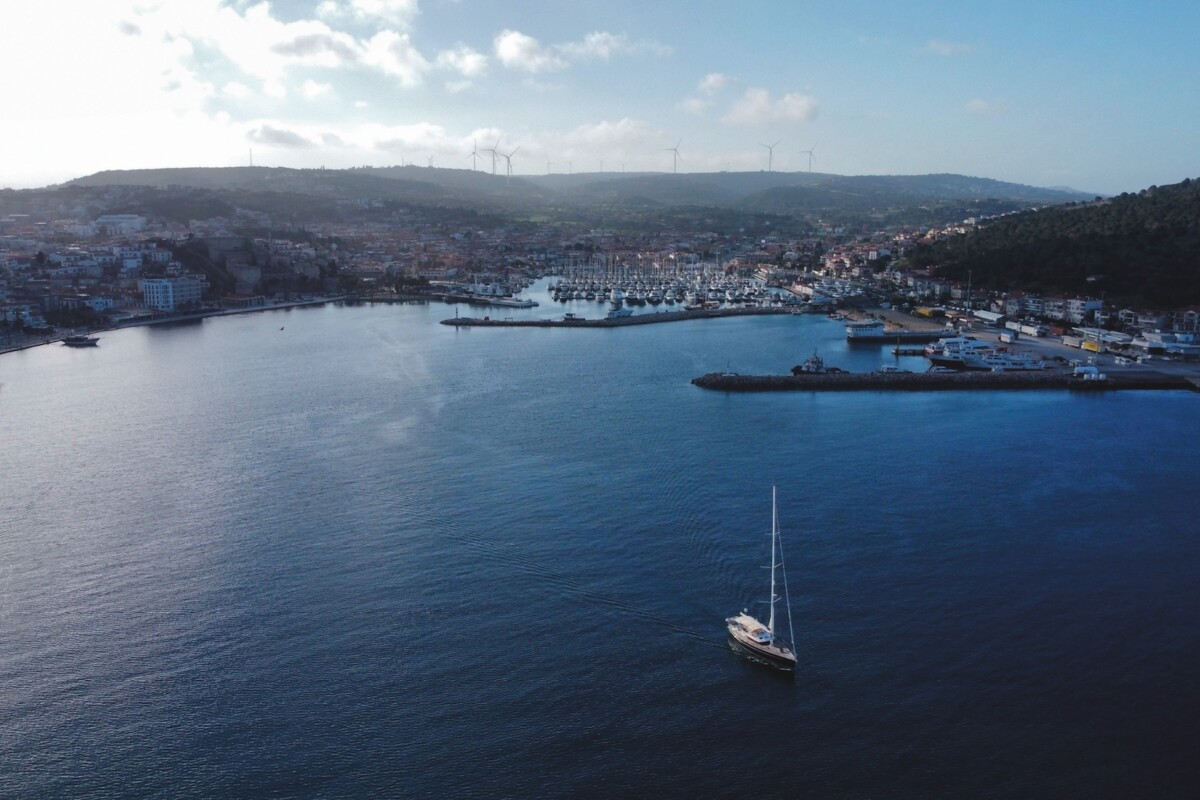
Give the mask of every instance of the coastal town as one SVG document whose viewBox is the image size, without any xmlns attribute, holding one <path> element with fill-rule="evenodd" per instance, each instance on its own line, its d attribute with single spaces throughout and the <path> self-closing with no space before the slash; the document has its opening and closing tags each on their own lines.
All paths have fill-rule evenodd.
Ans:
<svg viewBox="0 0 1200 800">
<path fill-rule="evenodd" d="M 968 310 L 977 325 L 1026 329 L 1026 338 L 1050 336 L 1072 347 L 1181 360 L 1200 356 L 1200 308 L 1146 309 L 1111 307 L 1100 297 L 1000 294 L 938 276 L 936 269 L 906 270 L 904 256 L 913 245 L 968 233 L 978 222 L 974 217 L 952 226 L 854 236 L 827 226 L 806 237 L 735 235 L 678 230 L 636 236 L 600 229 L 565 231 L 561 226 L 525 224 L 482 229 L 409 216 L 386 223 L 332 224 L 274 231 L 269 218 L 252 215 L 174 223 L 133 214 L 107 214 L 85 218 L 65 206 L 0 217 L 0 351 L 25 348 L 110 328 L 316 302 L 435 300 L 497 306 L 532 306 L 519 293 L 538 277 L 561 276 L 554 285 L 554 299 L 595 299 L 615 306 L 666 302 L 665 308 L 728 308 L 802 302 L 808 310 L 893 309 L 916 323 L 941 324 L 945 316 Z"/>
</svg>

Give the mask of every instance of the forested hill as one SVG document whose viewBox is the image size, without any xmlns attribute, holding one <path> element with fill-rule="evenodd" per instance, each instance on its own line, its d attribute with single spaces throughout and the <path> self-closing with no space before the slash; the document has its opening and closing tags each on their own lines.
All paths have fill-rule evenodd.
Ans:
<svg viewBox="0 0 1200 800">
<path fill-rule="evenodd" d="M 1139 307 L 1175 308 L 1200 304 L 1200 182 L 1189 179 L 1179 184 L 1157 187 L 1090 203 L 1073 204 L 1019 213 L 986 222 L 971 233 L 915 248 L 908 256 L 912 266 L 937 266 L 939 275 L 964 281 L 970 272 L 974 285 L 990 289 L 1105 296 L 1111 301 Z"/>
<path fill-rule="evenodd" d="M 1078 192 L 1041 188 L 961 175 L 847 176 L 807 172 L 631 173 L 581 173 L 512 177 L 468 170 L 409 166 L 380 168 L 369 167 L 341 170 L 252 167 L 155 169 L 104 172 L 70 181 L 59 189 L 79 191 L 135 187 L 153 187 L 160 197 L 190 189 L 190 202 L 202 192 L 227 205 L 271 213 L 273 196 L 292 214 L 300 214 L 303 205 L 321 209 L 365 200 L 442 209 L 465 209 L 477 213 L 565 220 L 602 219 L 605 227 L 644 227 L 648 224 L 684 224 L 700 210 L 719 210 L 722 214 L 704 213 L 701 217 L 735 220 L 734 228 L 760 221 L 806 231 L 819 224 L 868 233 L 889 227 L 939 226 L 966 218 L 1091 198 Z"/>
</svg>

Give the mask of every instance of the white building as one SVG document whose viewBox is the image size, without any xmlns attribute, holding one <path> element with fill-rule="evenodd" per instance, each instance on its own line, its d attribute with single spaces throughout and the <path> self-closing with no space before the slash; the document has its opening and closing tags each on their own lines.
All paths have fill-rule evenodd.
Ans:
<svg viewBox="0 0 1200 800">
<path fill-rule="evenodd" d="M 128 214 L 111 214 L 99 216 L 92 224 L 97 229 L 107 230 L 110 235 L 116 235 L 136 233 L 146 229 L 147 219 L 143 216 Z"/>
<path fill-rule="evenodd" d="M 1072 323 L 1079 324 L 1094 319 L 1096 312 L 1102 309 L 1102 300 L 1089 298 L 1069 298 L 1066 305 L 1066 319 Z"/>
<path fill-rule="evenodd" d="M 184 276 L 142 279 L 141 284 L 145 306 L 161 311 L 172 312 L 185 308 L 199 306 L 204 289 L 208 286 L 207 282 L 202 276 L 191 275 Z"/>
</svg>

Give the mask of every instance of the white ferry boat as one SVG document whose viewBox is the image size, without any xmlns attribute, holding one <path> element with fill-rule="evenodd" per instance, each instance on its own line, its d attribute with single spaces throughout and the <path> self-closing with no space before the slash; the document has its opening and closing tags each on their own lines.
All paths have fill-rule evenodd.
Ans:
<svg viewBox="0 0 1200 800">
<path fill-rule="evenodd" d="M 846 321 L 845 326 L 846 337 L 849 343 L 863 342 L 868 343 L 929 342 L 939 338 L 943 332 L 939 330 L 931 331 L 922 331 L 902 329 L 888 329 L 882 320 L 865 320 L 861 321 Z"/>
<path fill-rule="evenodd" d="M 981 341 L 968 341 L 960 344 L 956 349 L 948 347 L 940 353 L 927 356 L 932 365 L 959 371 L 1017 371 L 1040 370 L 1045 367 L 1044 362 L 1025 353 L 1012 353 Z"/>
</svg>

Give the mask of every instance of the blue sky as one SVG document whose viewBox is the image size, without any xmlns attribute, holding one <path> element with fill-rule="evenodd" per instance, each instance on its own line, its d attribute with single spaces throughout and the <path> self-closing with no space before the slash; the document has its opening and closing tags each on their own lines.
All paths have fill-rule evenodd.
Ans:
<svg viewBox="0 0 1200 800">
<path fill-rule="evenodd" d="M 7 32 L 0 54 L 0 103 L 8 112 L 0 133 L 0 186 L 40 186 L 105 169 L 248 164 L 295 167 L 411 164 L 492 170 L 490 147 L 511 155 L 512 173 L 671 170 L 677 141 L 680 172 L 767 169 L 789 171 L 812 170 L 844 174 L 956 173 L 1113 194 L 1200 176 L 1200 48 L 1200 4 L 1072 2 L 713 2 L 709 1 L 499 2 L 488 0 L 44 0 L 0 5 L 0 28 Z"/>
</svg>

